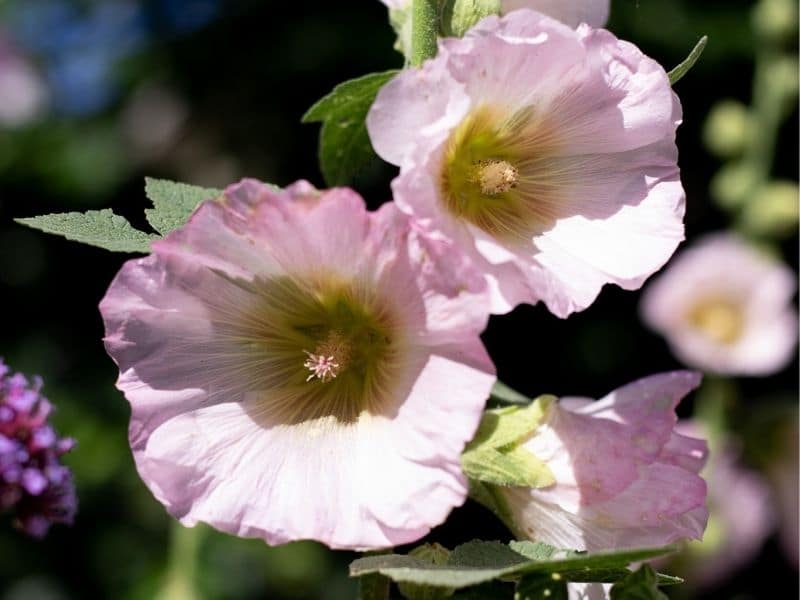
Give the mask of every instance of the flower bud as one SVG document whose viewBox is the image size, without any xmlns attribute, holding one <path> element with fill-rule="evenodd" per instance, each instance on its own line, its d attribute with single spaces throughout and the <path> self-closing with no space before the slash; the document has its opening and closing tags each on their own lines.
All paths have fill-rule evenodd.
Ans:
<svg viewBox="0 0 800 600">
<path fill-rule="evenodd" d="M 705 124 L 703 135 L 705 144 L 713 153 L 722 158 L 727 158 L 739 155 L 745 148 L 752 136 L 753 126 L 752 118 L 747 109 L 742 103 L 734 100 L 723 100 L 713 107 Z"/>
</svg>

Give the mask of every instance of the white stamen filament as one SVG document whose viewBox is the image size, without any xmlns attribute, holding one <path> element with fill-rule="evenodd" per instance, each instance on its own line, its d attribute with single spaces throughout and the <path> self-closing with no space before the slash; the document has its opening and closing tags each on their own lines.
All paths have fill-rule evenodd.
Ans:
<svg viewBox="0 0 800 600">
<path fill-rule="evenodd" d="M 324 382 L 334 379 L 338 374 L 340 366 L 333 355 L 326 356 L 313 354 L 307 351 L 304 351 L 308 358 L 304 363 L 304 367 L 310 370 L 311 374 L 305 380 L 310 381 L 316 377 Z"/>
<path fill-rule="evenodd" d="M 323 342 L 317 346 L 314 353 L 304 350 L 302 351 L 309 357 L 302 365 L 311 371 L 311 375 L 307 377 L 306 381 L 310 381 L 316 377 L 323 382 L 327 382 L 337 377 L 341 370 L 346 367 L 352 353 L 352 348 L 350 343 L 343 335 L 336 331 L 331 331 Z"/>
</svg>

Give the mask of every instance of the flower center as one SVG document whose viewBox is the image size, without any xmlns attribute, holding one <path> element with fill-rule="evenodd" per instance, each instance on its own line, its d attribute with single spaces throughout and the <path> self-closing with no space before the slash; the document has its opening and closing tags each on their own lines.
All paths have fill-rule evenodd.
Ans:
<svg viewBox="0 0 800 600">
<path fill-rule="evenodd" d="M 314 352 L 304 351 L 308 358 L 302 365 L 312 373 L 306 378 L 307 383 L 316 377 L 324 383 L 336 378 L 340 371 L 346 368 L 353 352 L 353 348 L 347 339 L 338 331 L 331 331 L 322 343 L 318 345 Z"/>
<path fill-rule="evenodd" d="M 689 312 L 688 319 L 690 323 L 707 337 L 720 344 L 729 345 L 733 344 L 741 337 L 744 326 L 744 320 L 741 308 L 730 301 L 725 300 L 711 299 L 699 303 Z"/>
<path fill-rule="evenodd" d="M 488 160 L 481 160 L 474 164 L 474 180 L 480 185 L 481 193 L 487 196 L 494 196 L 508 191 L 516 186 L 519 176 L 519 172 L 512 164 L 505 160 L 490 159 Z"/>
<path fill-rule="evenodd" d="M 508 242 L 528 242 L 535 233 L 544 229 L 559 209 L 563 210 L 563 184 L 566 169 L 557 163 L 558 136 L 554 135 L 551 128 L 529 106 L 514 112 L 502 107 L 482 106 L 474 110 L 454 129 L 446 143 L 439 175 L 439 195 L 444 207 L 451 215 L 469 222 L 493 236 Z"/>
<path fill-rule="evenodd" d="M 248 391 L 253 399 L 254 416 L 269 423 L 295 424 L 326 417 L 349 424 L 365 413 L 378 414 L 387 409 L 393 384 L 403 367 L 403 337 L 390 300 L 381 297 L 364 282 L 342 282 L 329 277 L 314 277 L 306 280 L 294 277 L 282 277 L 250 283 L 237 281 L 236 285 L 248 295 L 226 304 L 226 319 L 217 323 L 218 337 L 223 345 L 216 354 L 226 361 L 216 366 L 224 371 L 224 378 L 219 381 L 219 387 Z M 238 304 L 239 308 L 232 314 L 229 307 Z"/>
</svg>

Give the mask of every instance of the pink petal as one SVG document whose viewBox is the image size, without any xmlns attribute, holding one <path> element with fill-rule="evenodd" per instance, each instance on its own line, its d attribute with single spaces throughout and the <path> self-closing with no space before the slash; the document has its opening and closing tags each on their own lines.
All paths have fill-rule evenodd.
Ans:
<svg viewBox="0 0 800 600">
<path fill-rule="evenodd" d="M 572 27 L 576 27 L 583 22 L 595 27 L 602 27 L 608 19 L 610 0 L 501 0 L 501 10 L 504 14 L 514 10 L 526 8 L 535 10 L 563 22 Z"/>
</svg>

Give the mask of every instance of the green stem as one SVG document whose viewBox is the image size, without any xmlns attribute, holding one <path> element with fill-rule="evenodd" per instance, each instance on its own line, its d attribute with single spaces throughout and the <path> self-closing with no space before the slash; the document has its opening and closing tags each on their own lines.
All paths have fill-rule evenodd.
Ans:
<svg viewBox="0 0 800 600">
<path fill-rule="evenodd" d="M 756 53 L 753 98 L 753 110 L 756 121 L 757 134 L 749 146 L 745 155 L 745 161 L 753 167 L 758 175 L 758 183 L 765 183 L 769 178 L 774 158 L 775 144 L 781 121 L 781 94 L 769 76 L 769 72 L 779 55 L 773 49 L 761 47 Z"/>
<path fill-rule="evenodd" d="M 181 525 L 178 521 L 174 521 L 171 526 L 170 535 L 170 546 L 168 560 L 168 569 L 163 587 L 157 597 L 160 600 L 193 600 L 200 597 L 196 588 L 197 570 L 197 556 L 201 541 L 203 531 L 198 528 L 187 528 Z"/>
<path fill-rule="evenodd" d="M 434 57 L 437 51 L 438 13 L 438 0 L 412 0 L 412 18 L 411 63 L 414 67 L 420 66 L 425 60 Z"/>
<path fill-rule="evenodd" d="M 776 148 L 781 127 L 786 117 L 785 105 L 794 103 L 792 96 L 788 96 L 786 88 L 775 76 L 775 70 L 785 54 L 782 50 L 780 42 L 763 36 L 757 36 L 751 112 L 756 133 L 748 145 L 742 158 L 742 165 L 753 175 L 749 180 L 748 189 L 743 191 L 742 196 L 747 199 L 745 203 L 750 202 L 760 188 L 770 181 L 774 164 Z M 757 238 L 757 234 L 748 231 L 746 210 L 740 210 L 735 223 L 737 229 L 746 235 Z"/>
</svg>

